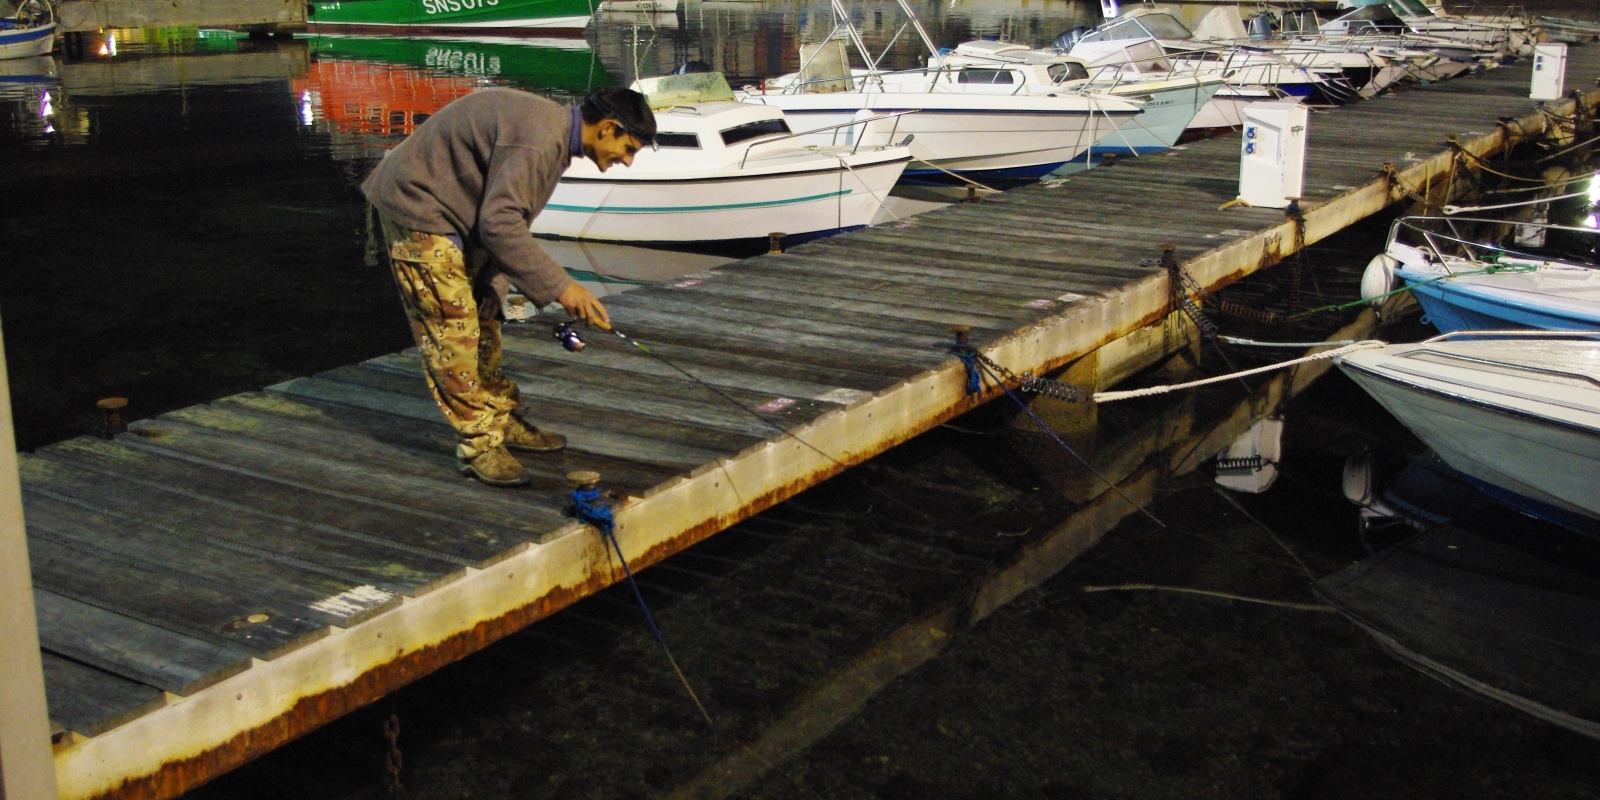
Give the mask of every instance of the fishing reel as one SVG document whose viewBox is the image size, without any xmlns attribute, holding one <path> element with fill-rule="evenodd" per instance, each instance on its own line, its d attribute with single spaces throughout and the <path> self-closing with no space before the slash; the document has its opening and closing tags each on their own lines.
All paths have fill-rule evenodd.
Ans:
<svg viewBox="0 0 1600 800">
<path fill-rule="evenodd" d="M 553 338 L 560 342 L 565 349 L 570 352 L 578 352 L 584 349 L 586 345 L 578 331 L 574 326 L 575 322 L 565 322 L 556 326 L 553 331 Z"/>
</svg>

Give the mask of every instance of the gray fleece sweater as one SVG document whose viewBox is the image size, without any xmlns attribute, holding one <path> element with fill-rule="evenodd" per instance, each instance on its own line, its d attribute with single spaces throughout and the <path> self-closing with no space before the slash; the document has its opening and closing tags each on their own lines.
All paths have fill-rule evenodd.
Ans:
<svg viewBox="0 0 1600 800">
<path fill-rule="evenodd" d="M 469 256 L 481 265 L 475 290 L 485 318 L 498 312 L 508 281 L 542 306 L 555 300 L 571 282 L 565 271 L 540 248 L 528 231 L 532 220 L 544 207 L 574 154 L 569 152 L 570 110 L 554 102 L 523 91 L 495 88 L 481 90 L 452 101 L 420 126 L 382 160 L 362 185 L 362 192 L 379 212 L 395 223 L 414 230 L 460 237 Z"/>
</svg>

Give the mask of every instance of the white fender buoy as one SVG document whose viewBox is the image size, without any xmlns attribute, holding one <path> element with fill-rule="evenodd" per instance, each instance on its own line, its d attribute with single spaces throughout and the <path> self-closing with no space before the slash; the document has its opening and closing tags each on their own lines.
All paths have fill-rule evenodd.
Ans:
<svg viewBox="0 0 1600 800">
<path fill-rule="evenodd" d="M 1400 266 L 1398 259 L 1385 253 L 1372 258 L 1365 269 L 1360 284 L 1360 296 L 1374 309 L 1378 308 L 1392 291 L 1399 287 L 1397 273 Z"/>
</svg>

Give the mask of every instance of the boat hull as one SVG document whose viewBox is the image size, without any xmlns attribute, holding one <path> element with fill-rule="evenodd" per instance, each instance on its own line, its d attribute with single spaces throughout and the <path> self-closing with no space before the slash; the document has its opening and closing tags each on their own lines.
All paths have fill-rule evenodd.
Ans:
<svg viewBox="0 0 1600 800">
<path fill-rule="evenodd" d="M 1587 409 L 1590 422 L 1573 415 L 1541 415 L 1515 386 L 1497 391 L 1487 390 L 1469 377 L 1444 371 L 1426 376 L 1395 369 L 1383 360 L 1385 350 L 1355 352 L 1340 359 L 1339 366 L 1359 385 L 1432 448 L 1451 467 L 1479 481 L 1556 508 L 1600 520 L 1600 493 L 1595 492 L 1595 476 L 1600 474 L 1600 429 L 1593 421 L 1597 409 Z M 1550 406 L 1567 405 L 1553 401 Z"/>
<path fill-rule="evenodd" d="M 1427 322 L 1442 332 L 1470 330 L 1527 329 L 1554 330 L 1600 330 L 1600 314 L 1565 313 L 1536 303 L 1520 302 L 1497 296 L 1463 283 L 1428 283 L 1402 271 L 1401 276 L 1411 288 L 1412 293 L 1423 307 Z"/>
<path fill-rule="evenodd" d="M 1116 156 L 1143 155 L 1159 152 L 1174 146 L 1189 128 L 1202 109 L 1214 99 L 1221 84 L 1214 83 L 1172 87 L 1144 93 L 1149 99 L 1144 102 L 1142 113 L 1131 122 L 1123 125 L 1101 139 L 1073 160 L 1086 163 L 1107 154 Z"/>
<path fill-rule="evenodd" d="M 807 144 L 883 146 L 912 135 L 910 148 L 914 161 L 905 171 L 905 179 L 948 179 L 952 173 L 974 180 L 1022 180 L 1040 177 L 1073 160 L 1137 115 L 1136 106 L 1108 97 L 1100 110 L 1086 110 L 1077 98 L 1034 98 L 1023 96 L 964 97 L 960 95 L 840 92 L 823 94 L 748 95 L 744 101 L 781 107 L 796 131 L 815 131 L 870 117 L 909 111 L 917 112 L 860 126 L 822 131 L 802 138 Z M 946 102 L 946 98 L 967 99 L 972 103 Z"/>
<path fill-rule="evenodd" d="M 804 172 L 734 175 L 722 178 L 564 178 L 532 226 L 534 234 L 563 238 L 643 244 L 699 245 L 764 239 L 772 232 L 782 232 L 790 242 L 814 238 L 869 225 L 909 159 L 904 156 L 867 161 Z"/>
<path fill-rule="evenodd" d="M 1442 332 L 1472 330 L 1528 329 L 1549 330 L 1600 330 L 1600 276 L 1591 269 L 1579 267 L 1546 267 L 1526 272 L 1504 271 L 1482 274 L 1471 271 L 1456 276 L 1438 269 L 1429 269 L 1415 250 L 1396 244 L 1387 249 L 1404 265 L 1396 274 L 1422 306 L 1428 321 Z"/>
</svg>

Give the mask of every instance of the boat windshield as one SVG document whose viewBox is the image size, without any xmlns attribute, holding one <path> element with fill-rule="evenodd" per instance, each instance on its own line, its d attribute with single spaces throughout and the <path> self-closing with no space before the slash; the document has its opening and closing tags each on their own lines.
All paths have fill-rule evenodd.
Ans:
<svg viewBox="0 0 1600 800">
<path fill-rule="evenodd" d="M 960 70 L 957 75 L 957 83 L 1004 84 L 1011 84 L 1015 82 L 1015 77 L 1012 71 L 1004 69 L 982 68 L 967 67 Z"/>
<path fill-rule="evenodd" d="M 1155 13 L 1120 19 L 1084 35 L 1080 41 L 1086 42 L 1143 39 L 1149 38 L 1186 40 L 1192 38 L 1192 32 L 1173 16 L 1162 13 Z"/>
<path fill-rule="evenodd" d="M 1077 62 L 1061 62 L 1049 65 L 1048 72 L 1051 81 L 1058 84 L 1067 82 L 1087 79 L 1089 74 L 1085 66 Z"/>
<path fill-rule="evenodd" d="M 762 136 L 773 135 L 786 135 L 792 132 L 784 119 L 765 119 L 747 123 L 723 130 L 720 134 L 725 144 L 729 146 Z"/>
</svg>

